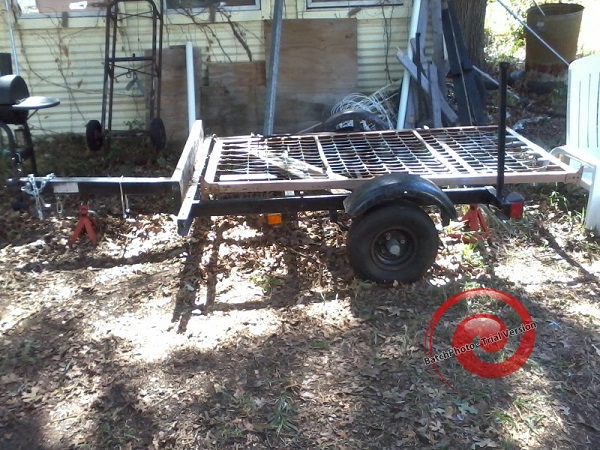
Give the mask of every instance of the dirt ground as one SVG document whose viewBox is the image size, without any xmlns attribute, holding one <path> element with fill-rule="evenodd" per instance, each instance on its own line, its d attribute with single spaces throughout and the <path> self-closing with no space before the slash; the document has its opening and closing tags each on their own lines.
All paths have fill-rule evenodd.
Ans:
<svg viewBox="0 0 600 450">
<path fill-rule="evenodd" d="M 76 203 L 65 203 L 64 213 L 50 212 L 44 220 L 7 209 L 7 193 L 3 193 L 0 232 L 0 449 L 226 449 L 245 448 L 394 449 L 401 448 L 444 449 L 598 449 L 600 438 L 599 360 L 600 240 L 580 226 L 584 193 L 568 185 L 519 186 L 528 198 L 524 220 L 511 222 L 492 221 L 491 244 L 469 245 L 442 233 L 438 261 L 424 279 L 412 285 L 382 286 L 355 279 L 347 264 L 344 226 L 331 222 L 327 214 L 306 214 L 277 228 L 265 226 L 260 217 L 229 217 L 195 221 L 190 237 L 178 237 L 173 215 L 155 213 L 157 201 L 132 199 L 133 217 L 119 218 L 120 204 L 96 202 L 102 224 L 97 248 L 84 239 L 73 249 L 65 245 L 75 224 Z M 537 323 L 535 349 L 524 367 L 508 377 L 490 379 L 473 376 L 454 360 L 440 362 L 439 369 L 455 388 L 448 387 L 425 361 L 424 331 L 437 308 L 452 295 L 475 286 L 504 290 L 523 303 Z M 527 124 L 523 133 L 547 146 L 557 145 L 564 135 L 564 118 L 554 117 Z M 438 336 L 440 343 L 475 306 L 470 304 L 443 319 Z M 534 100 L 528 106 L 532 117 L 549 111 Z M 169 161 L 143 171 L 161 170 Z"/>
</svg>

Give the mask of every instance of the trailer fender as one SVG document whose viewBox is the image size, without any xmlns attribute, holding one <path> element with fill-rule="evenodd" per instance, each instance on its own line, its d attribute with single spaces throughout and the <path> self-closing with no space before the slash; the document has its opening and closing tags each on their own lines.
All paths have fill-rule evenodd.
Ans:
<svg viewBox="0 0 600 450">
<path fill-rule="evenodd" d="M 408 202 L 422 206 L 437 206 L 440 210 L 444 225 L 448 224 L 450 219 L 457 220 L 458 216 L 455 208 L 451 200 L 439 187 L 432 182 L 417 175 L 401 173 L 396 173 L 379 176 L 363 184 L 344 199 L 344 206 L 346 213 L 355 218 L 374 208 L 393 203 L 404 203 Z"/>
</svg>

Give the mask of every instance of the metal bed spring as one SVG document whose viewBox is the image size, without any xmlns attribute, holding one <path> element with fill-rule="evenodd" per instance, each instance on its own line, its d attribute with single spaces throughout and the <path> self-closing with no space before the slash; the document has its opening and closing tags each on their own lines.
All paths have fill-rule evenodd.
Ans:
<svg viewBox="0 0 600 450">
<path fill-rule="evenodd" d="M 202 180 L 202 188 L 204 193 L 247 192 L 295 190 L 352 189 L 372 178 L 389 173 L 409 173 L 422 176 L 441 186 L 495 185 L 497 173 L 498 139 L 496 126 L 483 127 L 471 127 L 349 133 L 292 135 L 264 137 L 260 136 L 246 136 L 222 138 L 213 137 L 213 144 Z M 506 144 L 505 183 L 557 182 L 575 182 L 579 176 L 578 172 L 563 163 L 538 146 L 507 128 Z"/>
</svg>

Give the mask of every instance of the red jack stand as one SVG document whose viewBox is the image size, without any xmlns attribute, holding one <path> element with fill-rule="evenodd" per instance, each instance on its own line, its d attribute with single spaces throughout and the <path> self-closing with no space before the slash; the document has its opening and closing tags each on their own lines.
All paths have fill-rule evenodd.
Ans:
<svg viewBox="0 0 600 450">
<path fill-rule="evenodd" d="M 89 239 L 94 245 L 97 245 L 97 237 L 94 228 L 98 225 L 95 217 L 95 213 L 89 210 L 89 206 L 86 204 L 81 204 L 79 211 L 79 220 L 77 224 L 73 234 L 69 240 L 69 245 L 74 245 L 77 241 L 82 231 L 85 229 Z"/>
<path fill-rule="evenodd" d="M 468 232 L 473 233 L 470 235 L 450 234 L 451 237 L 458 238 L 462 238 L 463 242 L 468 243 L 474 243 L 490 237 L 490 231 L 486 221 L 482 213 L 477 204 L 470 204 L 469 209 L 458 221 L 463 222 L 463 228 Z"/>
</svg>

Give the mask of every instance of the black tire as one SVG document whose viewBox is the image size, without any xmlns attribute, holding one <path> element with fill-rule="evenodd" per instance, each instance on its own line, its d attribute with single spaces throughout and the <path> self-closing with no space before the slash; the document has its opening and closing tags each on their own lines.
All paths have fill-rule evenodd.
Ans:
<svg viewBox="0 0 600 450">
<path fill-rule="evenodd" d="M 395 281 L 409 283 L 416 281 L 424 275 L 434 262 L 437 254 L 439 238 L 435 225 L 427 213 L 417 206 L 395 205 L 372 210 L 353 220 L 347 237 L 347 249 L 350 263 L 356 274 L 360 278 L 377 282 L 387 283 Z"/>
<path fill-rule="evenodd" d="M 88 149 L 95 152 L 100 150 L 103 146 L 104 142 L 104 136 L 101 123 L 96 120 L 90 120 L 86 125 L 86 142 Z"/>
<path fill-rule="evenodd" d="M 385 130 L 389 128 L 388 126 L 380 117 L 373 113 L 366 111 L 345 111 L 334 115 L 325 120 L 320 127 L 321 130 L 325 132 L 354 132 L 366 131 Z"/>
<path fill-rule="evenodd" d="M 164 124 L 161 118 L 153 118 L 149 124 L 149 134 L 150 140 L 152 145 L 156 151 L 160 151 L 164 149 L 166 145 L 166 132 Z"/>
</svg>

